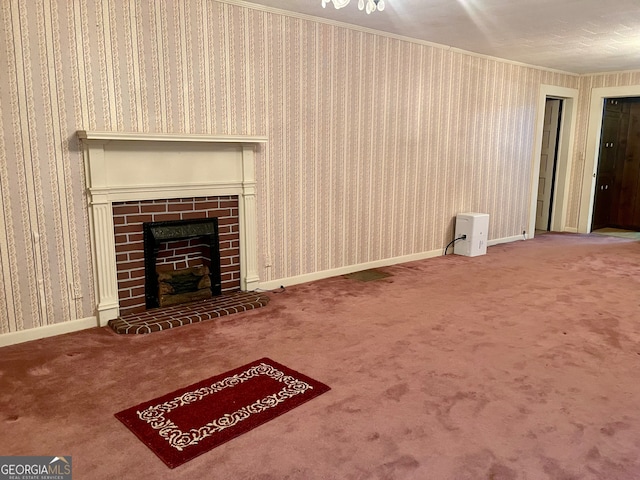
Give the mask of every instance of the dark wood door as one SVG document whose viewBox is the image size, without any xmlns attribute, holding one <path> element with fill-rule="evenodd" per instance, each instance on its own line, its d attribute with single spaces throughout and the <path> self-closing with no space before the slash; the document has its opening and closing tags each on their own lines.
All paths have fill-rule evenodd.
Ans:
<svg viewBox="0 0 640 480">
<path fill-rule="evenodd" d="M 632 230 L 640 230 L 640 98 L 625 98 L 623 99 L 607 99 L 604 111 L 600 152 L 596 183 L 595 201 L 593 214 L 592 229 L 607 227 L 614 227 Z"/>
<path fill-rule="evenodd" d="M 598 175 L 596 185 L 596 195 L 595 202 L 592 225 L 593 230 L 612 226 L 610 211 L 614 208 L 613 197 L 614 190 L 612 186 L 614 182 L 614 178 L 607 175 Z"/>
<path fill-rule="evenodd" d="M 625 153 L 618 172 L 618 178 L 620 197 L 617 203 L 617 215 L 615 222 L 617 227 L 634 230 L 640 229 L 640 195 L 639 191 L 640 185 L 640 103 L 632 103 L 630 107 Z"/>
<path fill-rule="evenodd" d="M 613 104 L 612 100 L 608 100 L 604 111 L 600 151 L 596 183 L 595 201 L 593 214 L 592 229 L 597 229 L 612 226 L 614 214 L 617 210 L 614 200 L 617 196 L 616 179 L 616 166 L 620 148 L 620 141 L 619 137 L 621 132 L 622 114 L 618 107 L 619 103 Z"/>
</svg>

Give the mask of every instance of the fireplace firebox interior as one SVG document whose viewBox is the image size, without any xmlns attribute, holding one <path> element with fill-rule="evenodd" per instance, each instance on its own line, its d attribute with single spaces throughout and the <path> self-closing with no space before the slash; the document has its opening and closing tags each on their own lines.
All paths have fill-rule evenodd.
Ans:
<svg viewBox="0 0 640 480">
<path fill-rule="evenodd" d="M 210 282 L 211 294 L 218 295 L 222 294 L 218 219 L 214 218 L 158 222 L 148 222 L 143 224 L 145 276 L 145 294 L 146 308 L 151 309 L 161 306 L 159 286 L 159 275 L 157 263 L 159 251 L 163 242 L 170 242 L 198 238 L 202 238 L 208 246 L 209 256 L 207 268 Z"/>
</svg>

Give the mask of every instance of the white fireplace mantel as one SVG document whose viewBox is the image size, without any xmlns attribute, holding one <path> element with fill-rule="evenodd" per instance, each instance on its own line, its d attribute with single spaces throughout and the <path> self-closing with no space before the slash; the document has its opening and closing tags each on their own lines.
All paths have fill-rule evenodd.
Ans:
<svg viewBox="0 0 640 480">
<path fill-rule="evenodd" d="M 103 326 L 119 315 L 115 246 L 112 202 L 208 196 L 238 195 L 239 202 L 241 289 L 247 291 L 258 288 L 256 183 L 255 168 L 255 149 L 259 144 L 267 142 L 267 137 L 257 136 L 141 133 L 85 131 L 77 131 L 83 149 L 89 201 L 90 221 L 97 301 L 97 314 L 99 325 Z"/>
</svg>

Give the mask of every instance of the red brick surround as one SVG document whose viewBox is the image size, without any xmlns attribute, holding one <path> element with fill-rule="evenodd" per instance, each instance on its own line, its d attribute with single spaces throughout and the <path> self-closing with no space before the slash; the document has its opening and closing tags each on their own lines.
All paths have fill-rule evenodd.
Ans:
<svg viewBox="0 0 640 480">
<path fill-rule="evenodd" d="M 116 262 L 120 316 L 145 311 L 144 248 L 142 223 L 218 217 L 221 266 L 222 292 L 239 291 L 240 284 L 239 217 L 237 196 L 222 196 L 143 201 L 113 202 L 113 211 L 116 253 Z M 185 265 L 191 261 L 191 265 L 208 252 L 198 246 L 200 242 L 195 241 L 190 246 L 176 242 L 168 242 L 158 256 L 160 262 L 181 265 L 177 255 L 185 254 Z"/>
</svg>

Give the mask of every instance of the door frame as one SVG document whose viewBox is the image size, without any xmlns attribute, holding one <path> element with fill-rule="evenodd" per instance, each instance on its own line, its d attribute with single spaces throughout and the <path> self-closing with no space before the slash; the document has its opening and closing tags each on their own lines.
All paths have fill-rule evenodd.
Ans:
<svg viewBox="0 0 640 480">
<path fill-rule="evenodd" d="M 579 90 L 570 88 L 542 84 L 540 87 L 537 107 L 531 172 L 530 191 L 530 206 L 527 230 L 528 238 L 535 238 L 535 228 L 541 151 L 546 103 L 547 98 L 563 100 L 560 121 L 556 165 L 555 184 L 553 192 L 551 214 L 551 226 L 550 231 L 571 231 L 566 226 L 566 220 L 569 201 L 568 196 L 571 177 L 571 168 L 577 119 Z"/>
<path fill-rule="evenodd" d="M 599 162 L 604 102 L 608 98 L 631 97 L 640 97 L 640 85 L 592 88 L 587 131 L 587 137 L 585 155 L 585 162 L 583 174 L 582 189 L 578 222 L 578 233 L 589 233 L 591 229 L 595 196 L 597 170 Z"/>
</svg>

